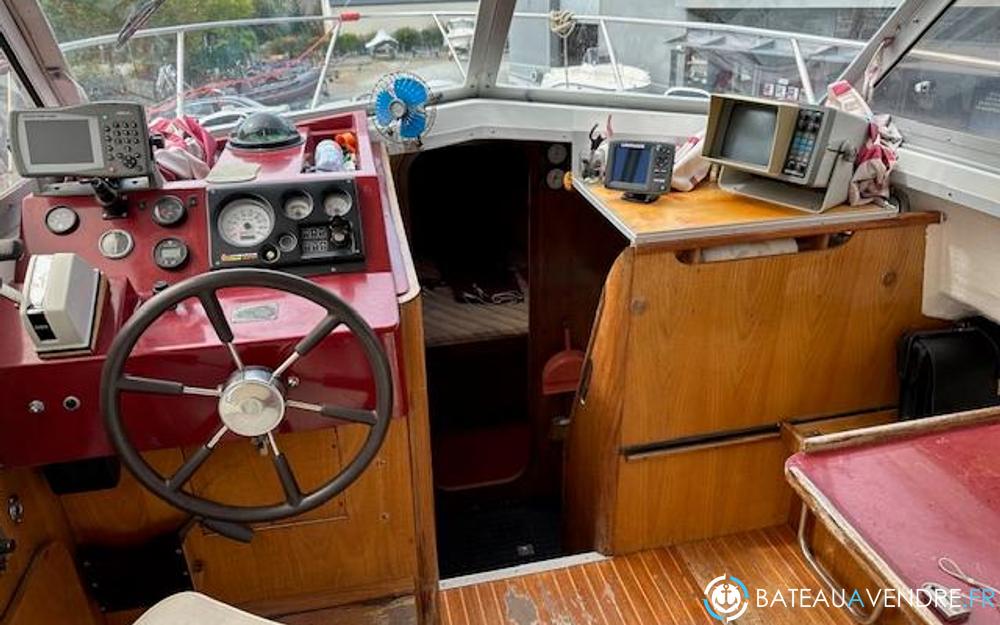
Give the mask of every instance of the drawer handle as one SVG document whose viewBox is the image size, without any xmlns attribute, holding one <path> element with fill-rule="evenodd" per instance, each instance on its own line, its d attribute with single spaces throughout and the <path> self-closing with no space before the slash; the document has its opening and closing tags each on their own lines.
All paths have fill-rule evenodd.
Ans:
<svg viewBox="0 0 1000 625">
<path fill-rule="evenodd" d="M 843 593 L 846 597 L 846 590 L 835 581 L 832 576 L 818 560 L 813 553 L 808 540 L 806 527 L 809 516 L 809 507 L 803 503 L 798 532 L 798 542 L 803 555 L 817 577 L 827 586 L 831 593 Z M 881 616 L 885 608 L 885 602 L 882 601 L 873 607 L 870 613 L 866 613 L 852 604 L 845 605 L 844 608 L 859 625 L 873 625 Z"/>
</svg>

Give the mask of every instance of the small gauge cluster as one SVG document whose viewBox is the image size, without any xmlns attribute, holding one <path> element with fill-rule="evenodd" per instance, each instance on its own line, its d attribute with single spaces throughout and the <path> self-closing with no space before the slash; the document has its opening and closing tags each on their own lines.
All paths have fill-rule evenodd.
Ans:
<svg viewBox="0 0 1000 625">
<path fill-rule="evenodd" d="M 319 271 L 349 271 L 361 268 L 364 258 L 362 224 L 357 202 L 357 191 L 353 180 L 327 180 L 292 185 L 287 183 L 268 185 L 227 186 L 209 189 L 209 219 L 212 267 L 217 268 L 241 266 L 280 267 L 303 273 Z"/>
</svg>

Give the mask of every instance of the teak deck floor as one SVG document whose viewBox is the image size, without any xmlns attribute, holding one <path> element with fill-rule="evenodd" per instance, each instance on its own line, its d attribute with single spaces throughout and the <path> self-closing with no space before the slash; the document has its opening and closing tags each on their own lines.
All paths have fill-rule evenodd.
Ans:
<svg viewBox="0 0 1000 625">
<path fill-rule="evenodd" d="M 718 622 L 709 617 L 702 606 L 703 588 L 711 579 L 724 574 L 735 575 L 748 585 L 751 595 L 750 608 L 738 620 L 739 624 L 782 625 L 851 625 L 854 621 L 836 608 L 775 608 L 759 609 L 754 606 L 754 588 L 767 588 L 771 594 L 780 589 L 786 601 L 790 601 L 788 588 L 820 588 L 820 582 L 812 575 L 798 550 L 793 530 L 783 526 L 637 553 L 573 567 L 451 589 L 442 592 L 441 625 L 687 625 Z"/>
</svg>

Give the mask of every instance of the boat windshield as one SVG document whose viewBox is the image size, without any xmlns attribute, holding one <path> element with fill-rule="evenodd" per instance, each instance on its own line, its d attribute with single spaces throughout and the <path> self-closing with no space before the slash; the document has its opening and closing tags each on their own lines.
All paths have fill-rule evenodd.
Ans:
<svg viewBox="0 0 1000 625">
<path fill-rule="evenodd" d="M 796 101 L 807 101 L 810 92 L 821 98 L 827 84 L 837 77 L 897 6 L 899 0 L 850 0 L 846 2 L 765 0 L 671 0 L 653 3 L 640 0 L 607 0 L 576 5 L 593 5 L 593 9 L 550 16 L 548 0 L 518 0 L 499 79 L 502 84 L 535 88 L 628 92 L 705 98 L 709 92 L 725 92 Z"/>
<path fill-rule="evenodd" d="M 256 109 L 279 113 L 366 101 L 377 78 L 392 71 L 413 71 L 438 92 L 465 84 L 479 3 L 465 0 L 332 0 L 294 3 L 275 0 L 167 0 L 122 48 L 115 46 L 126 13 L 120 4 L 99 0 L 40 0 L 73 74 L 90 99 L 124 99 L 143 103 L 152 116 L 193 115 L 210 127 L 230 125 Z M 795 0 L 672 0 L 652 3 L 645 0 L 596 0 L 580 1 L 519 0 L 496 76 L 498 85 L 526 88 L 636 93 L 704 98 L 707 92 L 722 91 L 804 101 L 836 77 L 895 7 L 896 0 Z"/>
<path fill-rule="evenodd" d="M 391 3 L 360 0 L 335 0 L 324 7 L 319 1 L 293 2 L 278 0 L 167 0 L 122 48 L 117 47 L 118 33 L 128 12 L 118 3 L 101 0 L 39 0 L 75 78 L 91 100 L 121 99 L 144 103 L 150 116 L 172 117 L 179 112 L 201 119 L 207 127 L 231 125 L 255 110 L 282 113 L 366 101 L 377 79 L 390 71 L 411 71 L 423 77 L 432 89 L 440 90 L 464 84 L 478 5 L 474 0 L 416 4 L 407 0 Z"/>
</svg>

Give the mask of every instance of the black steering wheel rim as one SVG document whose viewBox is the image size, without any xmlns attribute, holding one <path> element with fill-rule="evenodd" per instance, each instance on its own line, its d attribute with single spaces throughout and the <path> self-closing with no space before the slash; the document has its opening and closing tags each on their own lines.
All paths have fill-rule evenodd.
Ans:
<svg viewBox="0 0 1000 625">
<path fill-rule="evenodd" d="M 146 488 L 168 503 L 198 517 L 243 524 L 273 521 L 296 516 L 322 505 L 344 490 L 358 478 L 376 456 L 385 438 L 391 420 L 393 397 L 391 367 L 377 335 L 362 317 L 350 306 L 331 292 L 301 277 L 272 270 L 240 268 L 220 270 L 191 277 L 161 292 L 142 304 L 123 326 L 109 349 L 101 374 L 100 405 L 108 437 L 128 469 Z M 184 492 L 183 483 L 171 489 L 171 480 L 179 474 L 166 479 L 145 460 L 130 439 L 123 422 L 120 407 L 120 396 L 123 390 L 137 390 L 134 380 L 148 380 L 132 377 L 126 385 L 125 365 L 138 341 L 152 323 L 178 303 L 190 298 L 199 298 L 222 343 L 231 343 L 234 337 L 215 294 L 219 289 L 231 287 L 261 287 L 292 293 L 318 304 L 327 311 L 327 318 L 296 346 L 296 350 L 305 343 L 307 352 L 342 323 L 350 329 L 361 345 L 375 382 L 376 406 L 373 411 L 343 410 L 352 413 L 371 414 L 369 433 L 358 453 L 342 470 L 321 486 L 297 499 L 289 497 L 280 504 L 247 506 L 221 503 Z M 183 392 L 183 384 L 154 380 L 142 388 L 148 392 L 174 394 Z M 275 463 L 282 485 L 288 494 L 286 478 L 292 475 L 285 459 L 284 473 L 276 458 Z M 342 410 L 332 410 L 324 416 L 339 418 Z M 282 456 L 274 446 L 275 458 Z"/>
</svg>

